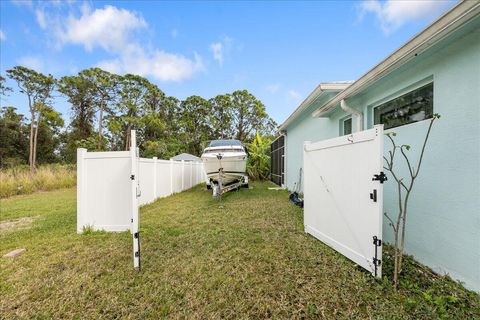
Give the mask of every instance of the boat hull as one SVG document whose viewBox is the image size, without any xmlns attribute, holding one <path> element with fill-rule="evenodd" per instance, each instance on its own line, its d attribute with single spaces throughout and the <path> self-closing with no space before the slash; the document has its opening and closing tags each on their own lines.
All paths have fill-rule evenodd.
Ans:
<svg viewBox="0 0 480 320">
<path fill-rule="evenodd" d="M 208 182 L 213 181 L 214 183 L 218 182 L 220 178 L 220 174 L 222 174 L 222 182 L 224 185 L 238 181 L 246 176 L 246 172 L 247 154 L 244 152 L 228 152 L 224 153 L 205 153 L 201 157 L 207 177 Z"/>
</svg>

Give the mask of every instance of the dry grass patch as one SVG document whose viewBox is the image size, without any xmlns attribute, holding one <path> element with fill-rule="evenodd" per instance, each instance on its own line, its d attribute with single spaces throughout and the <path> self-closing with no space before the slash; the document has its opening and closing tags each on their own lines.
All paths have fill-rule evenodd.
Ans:
<svg viewBox="0 0 480 320">
<path fill-rule="evenodd" d="M 32 174 L 27 166 L 20 166 L 7 169 L 0 169 L 0 198 L 5 198 L 16 195 L 24 194 L 28 194 L 39 191 L 47 191 L 64 188 L 68 188 L 76 185 L 76 169 L 74 165 L 67 165 L 52 164 L 48 165 L 42 165 L 38 167 L 36 171 Z"/>
<path fill-rule="evenodd" d="M 15 231 L 15 230 L 28 228 L 32 223 L 38 216 L 36 217 L 24 217 L 8 221 L 1 221 L 0 224 L 0 233 L 6 233 L 10 231 Z"/>
</svg>

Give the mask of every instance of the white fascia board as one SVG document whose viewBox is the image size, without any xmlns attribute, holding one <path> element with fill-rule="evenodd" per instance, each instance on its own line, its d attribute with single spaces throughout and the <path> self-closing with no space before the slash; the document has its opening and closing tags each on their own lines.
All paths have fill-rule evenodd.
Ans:
<svg viewBox="0 0 480 320">
<path fill-rule="evenodd" d="M 284 131 L 287 126 L 308 107 L 312 103 L 316 100 L 325 92 L 339 92 L 343 90 L 353 83 L 353 81 L 337 81 L 339 82 L 323 83 L 319 84 L 295 110 L 279 127 L 279 131 Z"/>
<path fill-rule="evenodd" d="M 312 117 L 321 117 L 339 105 L 340 101 L 348 98 L 358 93 L 362 90 L 412 59 L 457 30 L 466 23 L 480 14 L 480 1 L 462 1 L 457 5 L 425 29 L 416 35 L 401 47 L 367 72 L 351 85 L 312 113 Z"/>
</svg>

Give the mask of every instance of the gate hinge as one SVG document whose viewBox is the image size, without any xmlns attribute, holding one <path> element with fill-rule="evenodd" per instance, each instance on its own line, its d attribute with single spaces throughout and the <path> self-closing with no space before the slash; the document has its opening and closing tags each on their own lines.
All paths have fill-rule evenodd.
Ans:
<svg viewBox="0 0 480 320">
<path fill-rule="evenodd" d="M 139 238 L 139 232 L 135 232 L 134 234 L 134 238 L 137 239 Z"/>
<path fill-rule="evenodd" d="M 135 257 L 140 257 L 140 255 L 139 251 L 136 251 L 135 253 Z"/>
<path fill-rule="evenodd" d="M 382 240 L 377 238 L 377 236 L 373 236 L 373 244 L 376 246 L 381 246 L 382 244 Z"/>
<path fill-rule="evenodd" d="M 379 267 L 381 264 L 381 260 L 374 257 L 373 256 L 372 261 L 375 267 Z"/>
<path fill-rule="evenodd" d="M 383 182 L 388 180 L 387 177 L 383 171 L 381 171 L 380 174 L 374 174 L 374 178 L 373 176 L 372 181 L 378 181 L 383 184 L 383 183 L 385 183 Z"/>
<path fill-rule="evenodd" d="M 135 175 L 131 175 L 130 178 L 131 180 L 135 180 Z"/>
</svg>

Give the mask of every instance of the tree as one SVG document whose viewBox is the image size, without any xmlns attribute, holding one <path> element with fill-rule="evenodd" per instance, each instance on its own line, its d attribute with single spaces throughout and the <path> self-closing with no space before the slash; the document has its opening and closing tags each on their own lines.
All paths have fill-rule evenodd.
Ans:
<svg viewBox="0 0 480 320">
<path fill-rule="evenodd" d="M 92 82 L 83 75 L 79 73 L 78 75 L 72 76 L 63 76 L 58 82 L 58 89 L 62 94 L 66 96 L 68 101 L 72 107 L 72 121 L 70 125 L 72 128 L 73 138 L 76 140 L 85 139 L 91 136 L 93 132 L 93 127 L 95 112 L 94 102 L 95 94 L 95 88 Z"/>
<path fill-rule="evenodd" d="M 38 150 L 37 155 L 39 163 L 51 163 L 59 161 L 59 150 L 61 129 L 64 125 L 64 121 L 60 113 L 56 111 L 50 106 L 45 106 L 42 112 L 43 113 L 42 120 L 42 124 L 39 129 Z"/>
<path fill-rule="evenodd" d="M 208 121 L 211 114 L 211 106 L 208 101 L 199 96 L 191 96 L 181 102 L 181 116 L 182 130 L 181 135 L 189 153 L 196 155 L 200 155 L 203 150 L 203 145 L 210 139 L 212 139 L 212 131 Z"/>
<path fill-rule="evenodd" d="M 8 95 L 8 92 L 12 92 L 12 88 L 6 86 L 5 83 L 6 79 L 2 76 L 0 76 L 0 96 L 4 96 Z"/>
<path fill-rule="evenodd" d="M 85 78 L 86 81 L 90 82 L 91 88 L 93 90 L 92 95 L 93 104 L 98 111 L 98 141 L 97 150 L 102 150 L 104 146 L 103 132 L 104 122 L 104 112 L 110 112 L 109 106 L 115 99 L 119 77 L 99 68 L 93 68 L 84 70 L 79 73 L 79 76 Z"/>
<path fill-rule="evenodd" d="M 272 134 L 269 131 L 273 130 L 272 126 L 276 126 L 274 121 L 269 117 L 262 102 L 260 101 L 246 90 L 239 90 L 231 93 L 232 105 L 233 124 L 235 131 L 235 138 L 242 141 L 252 140 L 254 132 L 259 132 L 263 134 Z"/>
<path fill-rule="evenodd" d="M 142 118 L 145 114 L 146 106 L 146 96 L 151 84 L 147 79 L 136 75 L 128 74 L 119 78 L 119 90 L 118 92 L 119 98 L 116 105 L 120 114 L 111 118 L 110 128 L 116 134 L 121 136 L 123 132 L 124 142 L 124 149 L 127 151 L 130 146 L 130 133 L 132 129 L 137 129 L 137 134 L 139 143 L 142 143 Z"/>
<path fill-rule="evenodd" d="M 7 71 L 8 76 L 13 80 L 16 81 L 21 93 L 23 93 L 27 96 L 30 115 L 29 153 L 29 161 L 31 173 L 35 170 L 36 160 L 36 153 L 39 127 L 41 122 L 42 113 L 47 105 L 49 105 L 55 84 L 55 80 L 52 75 L 46 76 L 33 70 L 21 66 L 17 66 Z"/>
<path fill-rule="evenodd" d="M 221 94 L 209 100 L 211 107 L 211 117 L 210 122 L 213 127 L 213 137 L 216 139 L 230 139 L 234 137 L 234 132 L 232 126 L 233 115 L 232 112 L 232 107 L 233 103 L 230 94 Z"/>
<path fill-rule="evenodd" d="M 424 154 L 432 127 L 436 119 L 440 118 L 439 114 L 434 114 L 429 124 L 427 132 L 424 139 L 422 148 L 416 168 L 412 164 L 406 152 L 410 150 L 410 145 L 397 145 L 394 139 L 396 135 L 394 132 L 386 134 L 392 145 L 392 149 L 388 153 L 388 158 L 384 156 L 385 164 L 384 168 L 390 172 L 397 185 L 399 210 L 395 221 L 385 212 L 384 214 L 388 220 L 394 232 L 394 286 L 398 288 L 398 277 L 402 270 L 402 264 L 405 245 L 407 215 L 409 199 L 415 182 L 421 167 Z M 404 178 L 400 177 L 396 171 L 395 162 L 397 153 L 399 151 L 408 169 L 409 176 L 408 181 Z"/>
<path fill-rule="evenodd" d="M 0 167 L 3 167 L 11 165 L 25 164 L 28 160 L 28 128 L 24 122 L 24 116 L 16 113 L 16 108 L 9 106 L 0 109 Z"/>
</svg>

